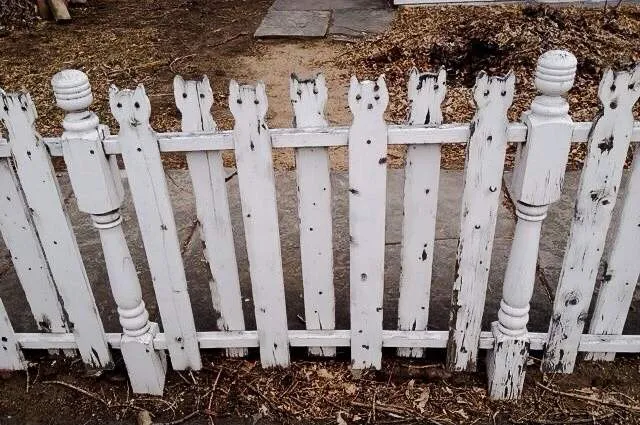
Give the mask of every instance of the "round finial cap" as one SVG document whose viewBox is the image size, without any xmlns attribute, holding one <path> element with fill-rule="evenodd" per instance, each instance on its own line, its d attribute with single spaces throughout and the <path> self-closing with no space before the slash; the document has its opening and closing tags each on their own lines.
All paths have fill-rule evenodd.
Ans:
<svg viewBox="0 0 640 425">
<path fill-rule="evenodd" d="M 57 106 L 68 112 L 78 111 L 86 109 L 90 106 L 93 100 L 90 83 L 86 74 L 78 70 L 63 70 L 54 75 L 51 81 L 56 100 Z"/>
<path fill-rule="evenodd" d="M 535 86 L 543 95 L 552 96 L 561 96 L 565 94 L 572 88 L 576 72 L 577 60 L 573 54 L 564 50 L 551 50 L 542 54 L 538 60 L 535 76 Z"/>
</svg>

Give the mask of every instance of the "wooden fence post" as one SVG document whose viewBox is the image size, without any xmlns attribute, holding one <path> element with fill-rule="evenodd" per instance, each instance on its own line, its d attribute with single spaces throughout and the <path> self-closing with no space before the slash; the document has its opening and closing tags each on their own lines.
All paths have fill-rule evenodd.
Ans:
<svg viewBox="0 0 640 425">
<path fill-rule="evenodd" d="M 335 326 L 335 300 L 333 280 L 333 254 L 330 165 L 327 147 L 309 147 L 295 149 L 300 243 L 305 309 L 305 324 L 307 329 L 316 330 L 333 330 Z M 290 97 L 294 112 L 294 124 L 295 128 L 314 127 L 327 127 L 328 123 L 325 117 L 325 108 L 328 95 L 325 79 L 321 73 L 314 78 L 307 80 L 300 80 L 295 74 L 290 77 Z M 333 347 L 309 347 L 309 354 L 317 356 L 335 356 L 337 350 Z"/>
<path fill-rule="evenodd" d="M 353 120 L 349 132 L 349 216 L 350 238 L 350 304 L 351 326 L 351 347 L 352 369 L 381 368 L 384 278 L 385 232 L 387 161 L 387 126 L 384 120 L 384 114 L 389 98 L 383 74 L 375 81 L 359 81 L 352 75 L 348 96 L 349 107 L 353 115 Z"/>
<path fill-rule="evenodd" d="M 122 220 L 120 210 L 123 200 L 123 193 L 119 174 L 114 174 L 102 145 L 105 129 L 100 126 L 98 117 L 88 109 L 93 100 L 90 84 L 86 75 L 78 70 L 65 70 L 56 74 L 51 81 L 58 106 L 66 112 L 62 146 L 65 160 L 79 209 L 90 214 L 94 225 L 99 231 L 112 292 L 116 302 L 120 321 L 124 333 L 121 339 L 121 349 L 134 393 L 162 394 L 166 369 L 166 354 L 153 348 L 153 339 L 159 329 L 157 324 L 148 321 L 149 316 L 142 298 L 141 288 L 121 224 Z"/>
<path fill-rule="evenodd" d="M 503 172 L 507 141 L 508 110 L 514 97 L 515 76 L 512 72 L 503 77 L 490 77 L 482 71 L 478 76 L 473 90 L 476 112 L 470 126 L 470 136 L 467 146 L 461 214 L 460 236 L 458 242 L 455 279 L 453 287 L 450 314 L 447 360 L 448 368 L 459 371 L 475 371 L 477 358 L 482 319 L 485 307 L 486 294 L 498 209 L 502 197 L 501 192 Z"/>
<path fill-rule="evenodd" d="M 273 167 L 271 137 L 265 120 L 268 104 L 264 83 L 259 83 L 255 86 L 245 85 L 241 86 L 232 79 L 229 89 L 229 106 L 235 121 L 233 135 L 247 250 L 260 348 L 260 358 L 263 367 L 288 366 L 290 360 L 289 345 L 280 239 L 276 198 L 275 177 Z"/>
<path fill-rule="evenodd" d="M 441 155 L 441 144 L 408 145 L 405 164 L 404 209 L 402 232 L 400 291 L 398 306 L 398 329 L 408 331 L 423 331 L 427 330 L 434 247 Z M 446 94 L 446 70 L 442 67 L 438 73 L 420 73 L 414 67 L 410 73 L 408 84 L 408 96 L 410 103 L 409 125 L 426 125 L 439 126 L 442 122 L 441 104 Z M 425 349 L 414 347 L 404 347 L 397 350 L 398 355 L 404 357 L 422 357 Z"/>
<path fill-rule="evenodd" d="M 12 155 L 16 164 L 17 172 L 28 205 L 32 212 L 32 218 L 53 277 L 69 317 L 79 350 L 85 364 L 91 368 L 112 368 L 113 364 L 102 322 L 99 315 L 71 224 L 65 210 L 59 187 L 47 148 L 35 129 L 36 109 L 27 93 L 17 93 L 11 94 L 0 92 L 0 114 L 7 128 Z"/>
<path fill-rule="evenodd" d="M 203 254 L 210 271 L 210 288 L 214 310 L 220 314 L 217 324 L 220 331 L 245 331 L 245 325 L 234 241 L 222 155 L 222 151 L 210 151 L 208 152 L 187 152 L 186 157 L 193 188 L 200 234 L 203 247 Z M 174 79 L 174 95 L 176 104 L 182 115 L 182 132 L 215 132 L 216 124 L 211 114 L 213 103 L 213 93 L 207 77 L 200 81 L 186 81 L 178 75 Z M 228 348 L 225 353 L 231 357 L 241 357 L 247 354 L 247 348 Z"/>
<path fill-rule="evenodd" d="M 638 87 L 640 76 L 640 67 L 630 71 L 615 72 L 607 69 L 600 83 L 598 95 L 603 107 L 592 123 L 587 146 L 587 155 L 580 178 L 568 242 L 566 248 L 554 303 L 547 344 L 541 370 L 563 373 L 571 373 L 575 365 L 581 336 L 585 325 L 612 215 L 616 202 L 634 123 L 633 107 L 640 95 Z"/>
<path fill-rule="evenodd" d="M 569 106 L 564 97 L 573 84 L 576 68 L 576 58 L 569 52 L 556 50 L 547 52 L 539 58 L 536 70 L 535 86 L 541 94 L 534 99 L 530 111 L 525 112 L 522 119 L 528 128 L 527 141 L 520 148 L 514 173 L 512 186 L 516 203 L 517 222 L 503 285 L 503 293 L 497 321 L 492 323 L 492 332 L 495 338 L 495 344 L 488 357 L 487 366 L 489 392 L 491 399 L 514 399 L 519 397 L 523 386 L 529 346 L 529 339 L 526 328 L 529 318 L 529 303 L 533 293 L 541 227 L 550 204 L 559 199 L 572 135 L 572 120 L 568 114 Z"/>
</svg>

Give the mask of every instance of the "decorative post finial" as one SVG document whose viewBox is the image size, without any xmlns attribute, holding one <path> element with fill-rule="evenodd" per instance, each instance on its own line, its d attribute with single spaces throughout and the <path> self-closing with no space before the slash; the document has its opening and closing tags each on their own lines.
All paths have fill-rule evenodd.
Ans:
<svg viewBox="0 0 640 425">
<path fill-rule="evenodd" d="M 118 308 L 119 320 L 123 328 L 123 335 L 121 339 L 121 351 L 128 370 L 133 391 L 139 393 L 162 394 L 166 368 L 166 360 L 164 351 L 154 349 L 153 340 L 159 329 L 158 325 L 148 321 L 149 316 L 142 298 L 142 291 L 124 234 L 120 211 L 123 201 L 123 193 L 116 163 L 108 158 L 104 151 L 102 143 L 106 132 L 105 127 L 100 125 L 97 115 L 88 109 L 93 100 L 90 83 L 86 74 L 77 70 L 64 70 L 54 75 L 51 82 L 58 106 L 66 112 L 63 124 L 64 130 L 62 144 L 65 162 L 80 211 L 90 214 L 94 226 L 99 232 L 112 293 Z"/>
<path fill-rule="evenodd" d="M 56 100 L 56 105 L 67 112 L 73 112 L 85 110 L 90 106 L 93 101 L 93 97 L 89 80 L 86 74 L 78 70 L 63 70 L 54 75 L 51 82 Z"/>
<path fill-rule="evenodd" d="M 533 293 L 541 227 L 550 205 L 560 198 L 565 169 L 573 130 L 573 123 L 568 113 L 569 105 L 565 98 L 574 81 L 577 61 L 573 54 L 561 50 L 554 50 L 545 53 L 539 58 L 535 75 L 535 85 L 540 94 L 533 100 L 530 110 L 523 114 L 522 120 L 527 127 L 527 140 L 519 148 L 512 184 L 513 196 L 516 201 L 516 214 L 518 218 L 504 280 L 502 297 L 497 321 L 492 324 L 492 331 L 496 341 L 488 359 L 488 376 L 490 397 L 494 399 L 513 399 L 519 397 L 524 383 L 526 359 L 528 355 L 529 339 L 526 326 L 529 320 L 529 303 Z"/>
<path fill-rule="evenodd" d="M 538 60 L 535 75 L 534 85 L 541 94 L 533 102 L 530 109 L 535 113 L 548 116 L 559 115 L 564 115 L 568 113 L 569 106 L 564 97 L 573 86 L 576 72 L 577 60 L 575 56 L 568 51 L 560 50 L 551 50 L 542 54 Z"/>
</svg>

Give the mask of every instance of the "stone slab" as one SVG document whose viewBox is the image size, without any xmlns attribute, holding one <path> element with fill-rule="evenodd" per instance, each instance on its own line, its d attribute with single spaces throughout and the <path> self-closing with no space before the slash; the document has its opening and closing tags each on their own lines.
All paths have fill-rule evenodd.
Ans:
<svg viewBox="0 0 640 425">
<path fill-rule="evenodd" d="M 331 25 L 329 29 L 329 34 L 356 37 L 372 34 L 382 33 L 387 29 L 393 20 L 395 12 L 391 9 L 343 9 L 341 10 L 334 10 Z"/>
<path fill-rule="evenodd" d="M 387 7 L 386 0 L 276 0 L 271 7 L 271 10 L 333 10 L 356 9 L 378 9 Z"/>
<path fill-rule="evenodd" d="M 327 11 L 315 10 L 310 11 L 302 10 L 287 11 L 273 10 L 269 10 L 267 14 L 254 34 L 255 38 L 284 37 L 325 37 L 331 16 L 331 12 Z"/>
</svg>

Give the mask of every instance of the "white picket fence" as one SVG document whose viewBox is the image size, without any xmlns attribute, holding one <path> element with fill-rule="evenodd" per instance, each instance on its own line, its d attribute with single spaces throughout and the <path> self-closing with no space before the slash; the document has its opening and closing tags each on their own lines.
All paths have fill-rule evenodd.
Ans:
<svg viewBox="0 0 640 425">
<path fill-rule="evenodd" d="M 587 335 L 583 331 L 630 142 L 640 142 L 640 126 L 633 119 L 632 108 L 640 95 L 640 64 L 630 71 L 606 72 L 598 89 L 603 111 L 592 123 L 573 123 L 564 97 L 573 85 L 577 59 L 566 51 L 549 51 L 539 59 L 534 82 L 540 93 L 519 123 L 508 123 L 507 112 L 514 96 L 515 76 L 493 77 L 480 73 L 473 91 L 477 111 L 471 123 L 443 125 L 440 106 L 446 94 L 446 74 L 411 71 L 408 81 L 410 116 L 407 125 L 386 125 L 383 115 L 389 100 L 383 76 L 372 82 L 352 78 L 347 100 L 354 117 L 351 127 L 329 127 L 324 112 L 328 91 L 322 74 L 311 80 L 291 79 L 291 98 L 297 128 L 270 130 L 266 124 L 267 98 L 264 85 L 246 86 L 230 83 L 229 106 L 235 120 L 234 131 L 217 131 L 210 111 L 214 100 L 208 80 L 185 81 L 177 75 L 174 82 L 176 104 L 182 115 L 182 132 L 158 134 L 149 126 L 150 103 L 142 85 L 134 90 L 110 89 L 110 108 L 121 129 L 113 137 L 89 109 L 93 99 L 87 75 L 72 69 L 55 74 L 52 83 L 58 106 L 66 112 L 62 137 L 42 139 L 35 130 L 36 111 L 28 93 L 1 93 L 0 114 L 9 136 L 0 145 L 0 229 L 41 333 L 15 333 L 0 301 L 0 369 L 25 369 L 24 349 L 76 349 L 90 368 L 112 367 L 111 349 L 121 349 L 134 393 L 163 393 L 168 351 L 173 369 L 201 369 L 200 349 L 221 348 L 230 356 L 246 356 L 250 347 L 259 347 L 262 367 L 289 365 L 289 347 L 308 347 L 311 355 L 335 357 L 337 347 L 350 347 L 353 369 L 381 368 L 382 347 L 396 347 L 398 356 L 422 358 L 427 348 L 447 348 L 450 370 L 475 370 L 479 350 L 487 350 L 489 394 L 494 399 L 517 398 L 522 392 L 528 350 L 544 350 L 543 371 L 572 372 L 579 351 L 591 359 L 612 360 L 616 352 L 640 352 L 640 336 L 621 335 L 640 271 L 636 256 L 640 249 L 640 159 L 635 159 L 618 227 Z M 441 147 L 445 143 L 467 143 L 460 232 L 449 331 L 427 331 Z M 588 141 L 588 154 L 583 170 L 548 334 L 527 332 L 542 223 L 551 204 L 560 198 L 570 144 Z M 196 332 L 177 232 L 161 157 L 162 152 L 186 152 L 206 260 L 210 266 L 213 307 L 220 314 L 219 331 Z M 288 330 L 272 150 L 295 147 L 306 330 Z M 63 155 L 80 211 L 88 213 L 100 235 L 112 293 L 118 308 L 123 333 L 105 334 L 50 158 Z M 387 146 L 407 144 L 398 330 L 382 329 L 384 265 Z M 328 147 L 349 147 L 350 330 L 335 330 L 334 269 Z M 513 178 L 517 220 L 498 316 L 490 331 L 481 330 L 507 142 L 518 143 L 518 159 Z M 221 152 L 231 148 L 235 153 L 257 329 L 246 331 Z M 163 332 L 149 320 L 134 263 L 120 224 L 124 192 L 115 154 L 122 155 L 158 303 Z"/>
</svg>

